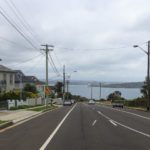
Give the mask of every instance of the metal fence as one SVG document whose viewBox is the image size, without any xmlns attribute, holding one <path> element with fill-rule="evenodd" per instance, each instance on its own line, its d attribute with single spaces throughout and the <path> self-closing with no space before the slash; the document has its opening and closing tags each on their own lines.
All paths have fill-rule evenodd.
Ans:
<svg viewBox="0 0 150 150">
<path fill-rule="evenodd" d="M 8 109 L 8 105 L 7 101 L 0 101 L 0 110 L 3 110 Z"/>
</svg>

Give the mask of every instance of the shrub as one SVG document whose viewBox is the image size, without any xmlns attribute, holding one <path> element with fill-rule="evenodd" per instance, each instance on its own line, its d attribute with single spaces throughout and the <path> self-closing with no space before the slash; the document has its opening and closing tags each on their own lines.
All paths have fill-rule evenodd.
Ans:
<svg viewBox="0 0 150 150">
<path fill-rule="evenodd" d="M 124 101 L 124 103 L 126 106 L 137 107 L 146 107 L 147 101 L 146 99 L 138 98 L 133 100 L 128 100 Z"/>
</svg>

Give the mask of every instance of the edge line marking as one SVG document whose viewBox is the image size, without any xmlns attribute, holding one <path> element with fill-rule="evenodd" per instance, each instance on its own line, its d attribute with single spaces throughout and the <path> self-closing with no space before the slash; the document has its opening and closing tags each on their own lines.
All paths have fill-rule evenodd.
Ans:
<svg viewBox="0 0 150 150">
<path fill-rule="evenodd" d="M 40 148 L 39 150 L 45 150 L 45 149 L 55 135 L 61 126 L 69 115 L 75 107 L 77 104 L 77 102 L 69 111 L 61 121 L 50 135 L 48 138 Z"/>
</svg>

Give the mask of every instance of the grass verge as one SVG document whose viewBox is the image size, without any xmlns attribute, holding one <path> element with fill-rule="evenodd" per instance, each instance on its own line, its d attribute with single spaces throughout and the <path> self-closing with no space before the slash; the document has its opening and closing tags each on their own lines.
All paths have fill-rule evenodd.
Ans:
<svg viewBox="0 0 150 150">
<path fill-rule="evenodd" d="M 43 105 L 40 105 L 32 106 L 24 105 L 20 105 L 22 106 L 15 107 L 11 107 L 10 110 L 14 110 L 25 109 L 29 108 L 38 107 L 39 106 L 39 107 Z"/>
<path fill-rule="evenodd" d="M 53 105 L 51 106 L 47 105 L 49 106 L 42 106 L 34 108 L 27 109 L 33 111 L 39 111 L 37 112 L 42 111 L 43 112 L 51 110 L 56 108 L 58 107 Z"/>
<path fill-rule="evenodd" d="M 10 126 L 14 124 L 13 123 L 12 121 L 4 121 L 0 120 L 0 130 Z"/>
<path fill-rule="evenodd" d="M 0 120 L 0 124 L 2 124 L 7 122 L 9 121 L 4 121 Z"/>
<path fill-rule="evenodd" d="M 130 109 L 140 110 L 145 111 L 146 111 L 146 108 L 142 107 L 138 107 L 130 106 L 124 106 Z"/>
</svg>

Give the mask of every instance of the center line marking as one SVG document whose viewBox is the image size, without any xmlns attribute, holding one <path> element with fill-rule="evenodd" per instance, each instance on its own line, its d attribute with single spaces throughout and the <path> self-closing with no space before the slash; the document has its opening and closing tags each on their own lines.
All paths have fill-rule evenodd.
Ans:
<svg viewBox="0 0 150 150">
<path fill-rule="evenodd" d="M 93 124 L 92 122 L 92 126 L 94 126 L 96 124 L 97 120 L 94 120 Z"/>
<path fill-rule="evenodd" d="M 113 120 L 109 120 L 111 124 L 112 123 L 114 126 L 118 126 L 117 125 Z"/>
<path fill-rule="evenodd" d="M 41 147 L 39 150 L 45 150 L 45 149 L 55 135 L 56 133 L 59 129 L 63 123 L 72 111 L 75 107 L 77 104 L 78 103 L 76 103 L 65 116 L 60 123 L 59 123 L 55 129 L 45 142 Z"/>
</svg>

